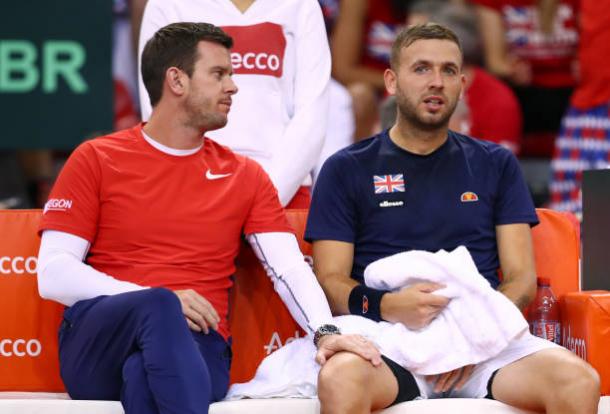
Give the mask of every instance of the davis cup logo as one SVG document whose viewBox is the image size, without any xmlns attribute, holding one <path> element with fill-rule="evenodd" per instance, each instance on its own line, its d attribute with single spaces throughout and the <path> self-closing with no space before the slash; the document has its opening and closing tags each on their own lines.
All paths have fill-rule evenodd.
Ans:
<svg viewBox="0 0 610 414">
<path fill-rule="evenodd" d="M 235 74 L 252 74 L 267 75 L 281 78 L 283 69 L 283 61 L 286 45 L 286 40 L 281 26 L 273 23 L 262 23 L 249 26 L 225 26 L 221 28 L 234 39 L 234 46 L 231 52 L 231 61 L 233 68 Z"/>
</svg>

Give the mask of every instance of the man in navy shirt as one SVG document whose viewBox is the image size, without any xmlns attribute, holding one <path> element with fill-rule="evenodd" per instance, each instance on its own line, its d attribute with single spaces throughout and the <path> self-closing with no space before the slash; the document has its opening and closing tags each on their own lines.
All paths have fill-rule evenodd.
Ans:
<svg viewBox="0 0 610 414">
<path fill-rule="evenodd" d="M 433 292 L 442 286 L 431 283 L 419 283 L 391 293 L 364 286 L 363 273 L 366 266 L 377 259 L 408 250 L 451 250 L 461 245 L 468 248 L 481 274 L 520 308 L 525 308 L 535 295 L 536 279 L 530 228 L 539 222 L 516 158 L 507 150 L 493 143 L 473 139 L 448 130 L 448 122 L 462 93 L 464 82 L 461 48 L 455 34 L 442 26 L 428 23 L 407 29 L 398 36 L 392 50 L 391 68 L 385 71 L 386 88 L 397 100 L 397 122 L 390 130 L 337 152 L 324 165 L 315 188 L 306 235 L 313 243 L 315 271 L 335 314 L 357 314 L 371 319 L 402 323 L 412 329 L 420 329 L 429 324 L 447 305 L 448 299 Z M 599 397 L 599 378 L 591 367 L 567 350 L 527 334 L 515 340 L 498 356 L 481 364 L 425 378 L 415 376 L 388 358 L 378 368 L 356 355 L 343 353 L 333 356 L 320 370 L 318 393 L 324 413 L 347 413 L 368 412 L 421 396 L 490 397 L 519 407 L 553 413 L 596 413 Z M 502 268 L 503 282 L 498 279 L 497 268 Z"/>
</svg>

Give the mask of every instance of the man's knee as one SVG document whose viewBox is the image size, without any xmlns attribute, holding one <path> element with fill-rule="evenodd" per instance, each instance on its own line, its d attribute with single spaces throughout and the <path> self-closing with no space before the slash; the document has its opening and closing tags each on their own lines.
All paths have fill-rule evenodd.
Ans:
<svg viewBox="0 0 610 414">
<path fill-rule="evenodd" d="M 540 352 L 534 356 L 538 359 L 538 363 L 535 378 L 537 378 L 540 401 L 547 408 L 553 406 L 565 407 L 567 413 L 572 409 L 576 409 L 580 412 L 590 412 L 583 407 L 596 406 L 599 399 L 600 387 L 600 381 L 597 372 L 586 362 L 571 352 L 564 349 L 553 349 Z M 580 410 L 574 405 L 580 405 Z"/>
<path fill-rule="evenodd" d="M 137 326 L 142 326 L 154 327 L 155 331 L 160 331 L 165 335 L 172 336 L 176 335 L 178 331 L 184 330 L 188 331 L 180 301 L 176 294 L 170 290 L 163 288 L 153 288 L 134 292 L 130 299 L 131 314 L 135 321 Z"/>
<path fill-rule="evenodd" d="M 182 316 L 181 304 L 176 294 L 170 290 L 163 288 L 152 288 L 138 292 L 137 306 L 142 312 L 157 314 L 160 316 Z"/>
<path fill-rule="evenodd" d="M 165 288 L 152 288 L 138 291 L 142 293 L 142 298 L 141 300 L 143 304 L 150 304 L 165 307 L 171 307 L 180 306 L 180 302 L 177 296 L 174 292 L 170 290 Z"/>
<path fill-rule="evenodd" d="M 555 398 L 564 398 L 569 399 L 574 396 L 595 398 L 599 397 L 600 389 L 600 379 L 598 373 L 586 362 L 574 355 L 562 356 L 555 366 L 549 367 L 550 383 L 549 385 L 553 392 Z"/>
<path fill-rule="evenodd" d="M 344 397 L 348 391 L 360 388 L 364 389 L 366 385 L 372 365 L 367 361 L 358 355 L 348 352 L 340 352 L 331 357 L 322 367 L 319 373 L 318 380 L 318 393 L 321 399 L 332 397 Z"/>
</svg>

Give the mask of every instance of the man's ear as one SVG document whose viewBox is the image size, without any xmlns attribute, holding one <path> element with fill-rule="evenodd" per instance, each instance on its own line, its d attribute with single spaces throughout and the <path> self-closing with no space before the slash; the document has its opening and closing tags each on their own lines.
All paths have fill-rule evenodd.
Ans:
<svg viewBox="0 0 610 414">
<path fill-rule="evenodd" d="M 165 75 L 165 79 L 166 83 L 171 91 L 175 94 L 180 96 L 184 93 L 187 80 L 186 79 L 186 74 L 181 70 L 175 67 L 171 67 L 167 69 Z"/>
<path fill-rule="evenodd" d="M 395 95 L 396 89 L 397 77 L 395 72 L 391 69 L 386 69 L 383 74 L 384 78 L 385 87 L 389 95 Z"/>
</svg>

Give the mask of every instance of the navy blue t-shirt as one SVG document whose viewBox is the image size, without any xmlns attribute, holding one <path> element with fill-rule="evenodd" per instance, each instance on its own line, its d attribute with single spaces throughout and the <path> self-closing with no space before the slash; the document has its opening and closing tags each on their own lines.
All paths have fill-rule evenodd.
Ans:
<svg viewBox="0 0 610 414">
<path fill-rule="evenodd" d="M 314 190 L 305 236 L 306 240 L 334 240 L 354 243 L 354 261 L 351 277 L 362 283 L 365 267 L 373 261 L 396 253 L 415 249 L 434 252 L 440 249 L 451 250 L 461 245 L 467 246 L 480 272 L 495 289 L 499 283 L 497 272 L 499 265 L 495 225 L 522 223 L 537 224 L 538 220 L 532 200 L 516 159 L 510 151 L 494 143 L 478 140 L 450 131 L 446 142 L 434 152 L 424 156 L 411 153 L 399 147 L 391 141 L 387 130 L 378 135 L 350 146 L 336 153 L 325 162 Z"/>
</svg>

